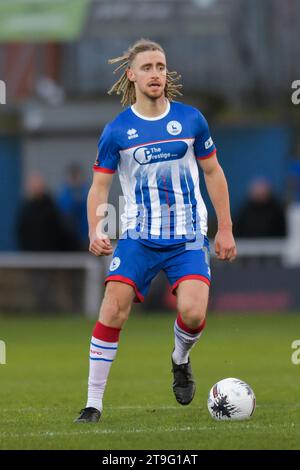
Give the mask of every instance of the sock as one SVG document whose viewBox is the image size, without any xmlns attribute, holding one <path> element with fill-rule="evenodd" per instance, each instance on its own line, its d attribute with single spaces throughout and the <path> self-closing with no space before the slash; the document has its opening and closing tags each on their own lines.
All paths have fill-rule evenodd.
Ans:
<svg viewBox="0 0 300 470">
<path fill-rule="evenodd" d="M 189 354 L 190 351 L 194 345 L 200 338 L 206 322 L 205 319 L 197 329 L 192 329 L 186 326 L 183 321 L 181 315 L 179 314 L 174 324 L 175 342 L 175 348 L 172 354 L 173 361 L 177 364 L 183 364 L 188 362 Z"/>
<path fill-rule="evenodd" d="M 102 404 L 103 396 L 105 389 L 110 369 L 117 352 L 119 337 L 121 329 L 107 326 L 98 321 L 94 329 L 90 347 L 90 362 L 88 384 L 88 397 L 86 407 L 93 407 L 101 411 L 103 407 Z"/>
</svg>

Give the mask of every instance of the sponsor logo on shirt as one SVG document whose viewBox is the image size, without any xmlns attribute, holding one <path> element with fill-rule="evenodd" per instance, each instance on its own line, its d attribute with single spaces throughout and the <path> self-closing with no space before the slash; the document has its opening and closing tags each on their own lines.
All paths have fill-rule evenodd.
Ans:
<svg viewBox="0 0 300 470">
<path fill-rule="evenodd" d="M 132 128 L 130 129 L 128 129 L 127 133 L 129 141 L 130 140 L 136 138 L 138 138 L 139 137 L 136 129 Z"/>
<path fill-rule="evenodd" d="M 182 130 L 182 126 L 180 122 L 176 121 L 170 121 L 167 125 L 167 131 L 172 135 L 176 135 L 180 134 Z"/>
<path fill-rule="evenodd" d="M 133 156 L 136 161 L 141 165 L 151 164 L 160 162 L 167 161 L 175 160 L 183 158 L 188 148 L 188 146 L 185 142 L 181 141 L 171 142 L 162 143 L 155 145 L 151 145 L 147 146 L 139 147 L 135 150 Z"/>
<path fill-rule="evenodd" d="M 111 271 L 115 271 L 120 266 L 121 262 L 120 258 L 118 257 L 114 257 L 111 262 L 109 269 Z"/>
<path fill-rule="evenodd" d="M 209 149 L 213 144 L 213 141 L 211 137 L 206 141 L 205 142 L 205 149 Z"/>
</svg>

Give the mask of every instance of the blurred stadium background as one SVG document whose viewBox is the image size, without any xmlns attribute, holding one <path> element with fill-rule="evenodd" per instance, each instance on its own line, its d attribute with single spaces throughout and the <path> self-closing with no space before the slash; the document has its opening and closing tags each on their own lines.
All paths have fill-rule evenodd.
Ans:
<svg viewBox="0 0 300 470">
<path fill-rule="evenodd" d="M 300 304 L 300 106 L 292 103 L 293 82 L 300 79 L 300 1 L 294 0 L 0 0 L 0 85 L 6 84 L 6 104 L 0 104 L 0 334 L 2 350 L 7 345 L 7 366 L 0 365 L 1 379 L 1 448 L 179 448 L 299 448 L 299 368 L 291 363 L 291 343 L 299 336 Z M 105 124 L 121 110 L 118 98 L 106 96 L 114 78 L 107 60 L 118 55 L 139 37 L 154 39 L 165 48 L 170 70 L 177 70 L 183 77 L 184 101 L 198 107 L 207 117 L 229 185 L 239 259 L 232 265 L 216 262 L 212 248 L 212 283 L 207 334 L 193 353 L 195 372 L 199 380 L 199 393 L 191 406 L 183 410 L 174 403 L 170 388 L 170 365 L 167 361 L 173 340 L 171 313 L 175 306 L 164 275 L 156 279 L 144 304 L 135 306 L 122 346 L 122 354 L 113 369 L 103 424 L 96 430 L 76 431 L 72 422 L 86 392 L 88 343 L 103 292 L 103 280 L 110 259 L 92 257 L 87 251 L 86 195 L 91 181 L 98 137 Z M 212 425 L 206 411 L 206 394 L 212 384 L 225 376 L 237 376 L 249 382 L 257 394 L 258 408 L 252 424 Z M 213 241 L 217 223 L 212 208 L 203 189 L 209 211 L 209 237 Z M 116 175 L 109 200 L 118 208 L 120 188 Z"/>
<path fill-rule="evenodd" d="M 132 0 L 14 1 L 2 0 L 0 6 L 0 79 L 6 83 L 6 105 L 0 105 L 0 312 L 75 313 L 96 317 L 108 260 L 94 259 L 86 252 L 87 236 L 85 201 L 92 174 L 91 169 L 95 156 L 98 136 L 106 122 L 120 111 L 119 99 L 108 97 L 106 92 L 113 82 L 112 68 L 106 61 L 124 50 L 138 37 L 149 37 L 161 43 L 167 52 L 169 68 L 183 74 L 184 100 L 200 108 L 208 118 L 220 159 L 229 183 L 235 234 L 238 240 L 239 259 L 233 267 L 213 262 L 213 281 L 210 311 L 286 311 L 299 309 L 300 243 L 299 237 L 300 185 L 300 106 L 293 105 L 291 98 L 293 81 L 300 77 L 299 44 L 300 4 L 298 0 Z M 174 302 L 163 277 L 155 282 L 142 310 L 173 308 Z M 111 202 L 118 208 L 120 186 L 116 176 L 111 193 Z M 208 201 L 211 239 L 215 232 L 215 216 Z"/>
</svg>

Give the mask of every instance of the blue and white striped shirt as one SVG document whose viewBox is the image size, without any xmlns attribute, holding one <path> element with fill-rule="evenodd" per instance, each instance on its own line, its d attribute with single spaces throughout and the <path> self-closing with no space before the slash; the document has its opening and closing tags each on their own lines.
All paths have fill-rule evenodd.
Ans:
<svg viewBox="0 0 300 470">
<path fill-rule="evenodd" d="M 122 216 L 122 234 L 135 232 L 145 243 L 155 243 L 163 245 L 177 243 L 195 238 L 196 234 L 207 235 L 207 211 L 200 192 L 197 160 L 209 158 L 217 152 L 211 137 L 207 121 L 196 108 L 177 102 L 168 103 L 166 111 L 161 115 L 154 118 L 148 118 L 139 114 L 132 105 L 105 127 L 98 144 L 98 154 L 93 170 L 108 173 L 118 172 L 125 200 L 125 210 Z"/>
</svg>

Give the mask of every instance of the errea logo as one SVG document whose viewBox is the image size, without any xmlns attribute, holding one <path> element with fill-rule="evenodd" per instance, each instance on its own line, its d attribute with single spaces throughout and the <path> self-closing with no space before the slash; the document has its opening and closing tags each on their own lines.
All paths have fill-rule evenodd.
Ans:
<svg viewBox="0 0 300 470">
<path fill-rule="evenodd" d="M 95 354 L 99 356 L 103 355 L 102 352 L 92 349 L 89 351 L 93 354 Z"/>
<path fill-rule="evenodd" d="M 133 129 L 128 129 L 127 133 L 128 137 L 129 140 L 139 137 L 136 129 L 132 128 Z"/>
</svg>

